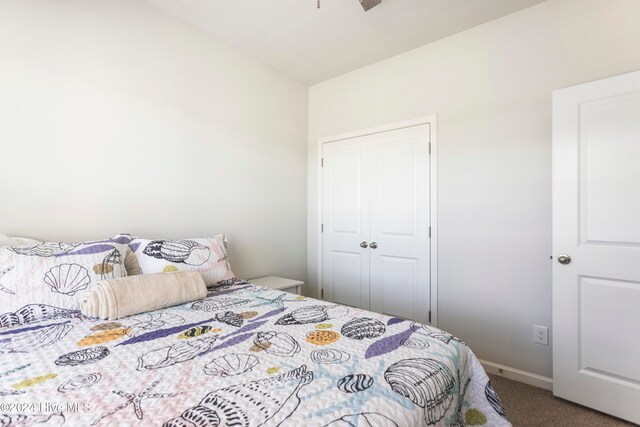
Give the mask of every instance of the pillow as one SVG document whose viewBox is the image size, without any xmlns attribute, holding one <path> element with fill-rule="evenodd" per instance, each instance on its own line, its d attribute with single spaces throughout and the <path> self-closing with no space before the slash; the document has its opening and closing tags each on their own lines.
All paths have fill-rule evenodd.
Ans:
<svg viewBox="0 0 640 427">
<path fill-rule="evenodd" d="M 127 246 L 126 254 L 124 263 L 127 272 L 127 276 L 141 275 L 142 273 L 136 256 L 131 249 Z M 115 241 L 121 243 L 130 244 L 134 239 L 130 234 L 119 234 L 110 240 Z"/>
<path fill-rule="evenodd" d="M 35 245 L 42 242 L 37 240 L 24 237 L 10 237 L 0 234 L 0 247 L 9 246 Z"/>
<path fill-rule="evenodd" d="M 228 261 L 226 249 L 228 244 L 225 235 L 217 235 L 210 238 L 202 238 L 171 240 L 152 240 L 139 238 L 133 239 L 129 246 L 136 255 L 142 274 L 179 271 L 197 271 L 201 273 L 207 285 L 216 285 L 218 282 L 235 278 Z"/>
<path fill-rule="evenodd" d="M 10 246 L 0 247 L 0 326 L 27 323 L 24 318 L 37 317 L 38 312 L 59 312 L 65 310 L 78 310 L 77 293 L 88 290 L 99 280 L 123 277 L 127 275 L 123 260 L 128 245 L 112 240 L 75 243 L 45 242 L 27 246 Z M 19 317 L 16 312 L 24 314 Z"/>
</svg>

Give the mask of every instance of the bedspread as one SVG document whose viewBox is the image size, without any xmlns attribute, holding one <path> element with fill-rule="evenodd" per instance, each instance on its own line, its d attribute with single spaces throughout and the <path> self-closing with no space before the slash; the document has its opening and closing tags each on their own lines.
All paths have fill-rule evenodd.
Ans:
<svg viewBox="0 0 640 427">
<path fill-rule="evenodd" d="M 151 425 L 180 426 L 416 426 L 433 425 L 456 426 L 473 425 L 510 426 L 499 400 L 478 360 L 463 342 L 442 330 L 404 320 L 239 282 L 210 292 L 204 300 L 108 322 L 84 318 L 79 312 L 34 304 L 0 317 L 0 425 L 41 425 L 102 426 Z"/>
</svg>

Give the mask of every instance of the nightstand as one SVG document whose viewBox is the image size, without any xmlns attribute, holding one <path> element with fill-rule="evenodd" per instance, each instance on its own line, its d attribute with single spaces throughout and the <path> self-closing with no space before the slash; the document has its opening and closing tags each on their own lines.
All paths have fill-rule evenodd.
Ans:
<svg viewBox="0 0 640 427">
<path fill-rule="evenodd" d="M 249 280 L 249 282 L 254 284 L 295 294 L 301 295 L 302 286 L 305 282 L 274 276 L 268 276 Z"/>
</svg>

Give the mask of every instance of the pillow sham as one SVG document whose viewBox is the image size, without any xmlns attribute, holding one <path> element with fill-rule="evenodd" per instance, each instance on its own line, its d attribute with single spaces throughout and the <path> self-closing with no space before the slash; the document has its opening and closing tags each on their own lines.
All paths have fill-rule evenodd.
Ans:
<svg viewBox="0 0 640 427">
<path fill-rule="evenodd" d="M 142 273 L 136 256 L 131 249 L 127 246 L 126 254 L 124 263 L 127 272 L 127 276 L 141 275 Z M 129 245 L 134 239 L 130 234 L 118 234 L 111 240 Z"/>
<path fill-rule="evenodd" d="M 43 242 L 33 245 L 0 247 L 0 326 L 9 326 L 25 323 L 21 317 L 36 317 L 40 311 L 54 312 L 64 310 L 79 310 L 76 299 L 81 292 L 89 289 L 99 280 L 123 277 L 127 275 L 123 260 L 128 246 L 112 239 L 108 240 L 74 243 L 52 242 Z"/>
<path fill-rule="evenodd" d="M 154 240 L 138 238 L 132 240 L 129 246 L 136 255 L 142 274 L 181 271 L 197 271 L 201 273 L 207 286 L 215 285 L 219 282 L 235 278 L 227 257 L 227 247 L 228 243 L 225 235 L 220 234 L 210 238 L 201 238 L 170 240 Z"/>
<path fill-rule="evenodd" d="M 0 234 L 0 247 L 9 246 L 35 245 L 42 242 L 37 240 L 29 238 L 23 237 L 13 237 L 7 236 Z"/>
</svg>

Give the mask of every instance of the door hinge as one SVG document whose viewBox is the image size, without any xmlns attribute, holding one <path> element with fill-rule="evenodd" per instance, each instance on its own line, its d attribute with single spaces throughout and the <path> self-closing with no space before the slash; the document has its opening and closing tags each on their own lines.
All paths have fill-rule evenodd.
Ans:
<svg viewBox="0 0 640 427">
<path fill-rule="evenodd" d="M 431 312 L 432 311 L 429 311 L 428 316 L 428 322 L 431 323 L 431 317 L 432 319 Z"/>
<path fill-rule="evenodd" d="M 324 229 L 324 224 L 321 224 L 321 233 L 323 233 Z"/>
<path fill-rule="evenodd" d="M 431 238 L 431 226 L 429 226 L 429 238 Z"/>
<path fill-rule="evenodd" d="M 431 143 L 429 143 L 428 146 L 428 153 L 431 154 Z"/>
<path fill-rule="evenodd" d="M 324 289 L 321 289 L 321 299 L 324 299 Z"/>
<path fill-rule="evenodd" d="M 325 159 L 321 158 L 321 167 L 324 167 L 324 160 Z"/>
</svg>

